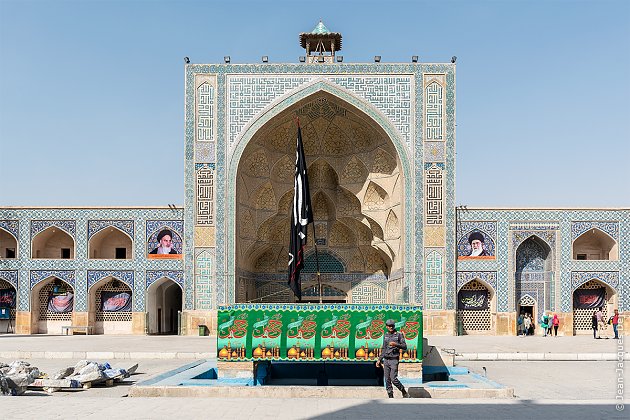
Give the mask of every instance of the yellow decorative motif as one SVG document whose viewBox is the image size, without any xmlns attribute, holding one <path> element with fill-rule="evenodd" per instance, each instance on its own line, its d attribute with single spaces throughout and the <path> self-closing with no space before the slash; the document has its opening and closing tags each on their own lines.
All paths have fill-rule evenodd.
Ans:
<svg viewBox="0 0 630 420">
<path fill-rule="evenodd" d="M 211 247 L 216 245 L 216 227 L 194 227 L 194 238 L 195 246 L 200 247 Z"/>
<path fill-rule="evenodd" d="M 435 246 L 440 247 L 445 246 L 445 229 L 442 227 L 438 227 L 424 226 L 424 246 L 434 247 Z"/>
</svg>

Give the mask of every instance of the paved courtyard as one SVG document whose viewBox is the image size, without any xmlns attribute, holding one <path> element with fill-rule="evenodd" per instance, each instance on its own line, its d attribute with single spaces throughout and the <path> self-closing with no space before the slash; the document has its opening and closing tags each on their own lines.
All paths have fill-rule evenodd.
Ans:
<svg viewBox="0 0 630 420">
<path fill-rule="evenodd" d="M 119 357 L 93 358 L 98 361 L 108 361 L 115 367 L 126 367 L 139 362 L 138 374 L 113 387 L 97 387 L 87 390 L 62 391 L 49 395 L 43 392 L 30 391 L 28 396 L 1 398 L 2 418 L 22 419 L 45 418 L 109 418 L 113 415 L 136 419 L 175 418 L 335 419 L 410 418 L 456 418 L 475 419 L 540 418 L 605 419 L 626 418 L 623 412 L 616 411 L 614 397 L 616 380 L 615 361 L 492 361 L 456 360 L 458 365 L 465 366 L 478 373 L 486 371 L 488 378 L 514 389 L 516 398 L 508 400 L 447 400 L 425 399 L 404 400 L 370 399 L 276 399 L 128 398 L 129 387 L 134 383 L 190 362 L 194 354 L 208 353 L 213 355 L 216 350 L 215 340 L 211 337 L 58 336 L 15 336 L 1 335 L 0 340 L 0 362 L 13 360 L 2 356 L 18 351 L 40 357 L 26 359 L 48 374 L 79 361 L 72 354 L 111 354 Z M 497 353 L 520 352 L 544 352 L 594 354 L 614 352 L 617 348 L 615 340 L 594 340 L 588 337 L 566 337 L 552 338 L 484 337 L 466 336 L 462 337 L 430 337 L 429 343 L 461 352 L 493 352 Z M 134 360 L 133 355 L 142 356 Z"/>
</svg>

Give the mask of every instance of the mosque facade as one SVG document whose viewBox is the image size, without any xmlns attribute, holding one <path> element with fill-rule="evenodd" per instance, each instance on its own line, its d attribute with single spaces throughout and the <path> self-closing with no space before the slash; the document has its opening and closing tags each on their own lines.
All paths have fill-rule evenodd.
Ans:
<svg viewBox="0 0 630 420">
<path fill-rule="evenodd" d="M 630 309 L 630 209 L 470 209 L 455 206 L 456 60 L 448 63 L 345 63 L 339 55 L 342 35 L 329 31 L 321 22 L 312 32 L 299 35 L 307 54 L 297 63 L 230 64 L 185 64 L 184 208 L 0 208 L 0 301 L 11 302 L 9 319 L 0 319 L 0 330 L 11 327 L 18 333 L 59 333 L 63 326 L 89 327 L 90 333 L 119 334 L 196 334 L 199 325 L 215 326 L 217 306 L 234 303 L 296 303 L 286 283 L 297 126 L 302 130 L 315 222 L 309 234 L 302 280 L 303 302 L 320 302 L 315 273 L 320 266 L 323 304 L 348 303 L 360 305 L 394 303 L 423 306 L 425 334 L 516 334 L 518 313 L 531 313 L 536 321 L 544 313 L 557 313 L 562 335 L 589 333 L 593 306 L 601 306 L 607 317 L 617 308 L 624 318 Z"/>
</svg>

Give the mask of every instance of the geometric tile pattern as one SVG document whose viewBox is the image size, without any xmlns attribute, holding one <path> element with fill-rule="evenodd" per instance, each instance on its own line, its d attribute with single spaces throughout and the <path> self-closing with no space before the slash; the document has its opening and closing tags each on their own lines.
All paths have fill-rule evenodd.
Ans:
<svg viewBox="0 0 630 420">
<path fill-rule="evenodd" d="M 404 194 L 409 206 L 416 202 L 411 190 L 413 176 L 408 172 L 413 163 L 407 157 L 421 140 L 419 114 L 422 110 L 416 82 L 425 68 L 447 74 L 447 82 L 452 85 L 446 91 L 447 115 L 446 134 L 448 139 L 454 140 L 454 118 L 449 118 L 449 112 L 454 117 L 454 82 L 453 65 L 424 66 L 416 65 L 349 65 L 345 66 L 293 65 L 288 64 L 275 66 L 253 65 L 243 67 L 219 65 L 186 65 L 185 186 L 194 185 L 194 180 L 195 104 L 195 79 L 212 75 L 216 81 L 216 126 L 225 128 L 216 131 L 216 233 L 217 254 L 215 266 L 218 302 L 233 302 L 235 297 L 233 242 L 234 217 L 231 202 L 234 196 L 235 167 L 247 142 L 260 127 L 280 111 L 311 94 L 321 90 L 328 91 L 363 111 L 383 127 L 395 144 L 404 170 Z M 419 264 L 418 275 L 405 277 L 409 289 L 418 290 L 421 303 L 422 255 L 416 258 L 418 246 L 422 244 L 422 235 L 411 236 L 412 228 L 405 231 L 408 243 L 418 242 L 405 250 L 405 272 L 411 273 Z M 186 187 L 185 223 L 194 223 L 194 213 L 188 211 L 195 206 L 194 189 Z M 270 82 L 271 87 L 255 84 L 270 78 L 283 79 Z M 392 83 L 392 77 L 382 77 L 381 74 L 394 74 L 398 79 Z M 413 225 L 409 211 L 407 225 Z M 331 69 L 340 74 L 329 77 Z M 186 267 L 194 267 L 194 262 L 186 262 Z M 422 147 L 415 155 L 422 157 Z M 405 106 L 409 111 L 399 113 Z M 374 78 L 374 84 L 365 81 Z M 184 252 L 190 256 L 192 249 Z M 356 89 L 368 89 L 362 93 Z M 371 94 L 374 99 L 366 100 Z M 397 98 L 394 102 L 387 98 Z M 419 214 L 416 220 L 422 221 Z M 372 107 L 380 111 L 375 113 Z M 195 245 L 185 240 L 191 246 Z"/>
<path fill-rule="evenodd" d="M 602 282 L 607 284 L 614 289 L 617 289 L 619 286 L 619 272 L 581 272 L 575 271 L 571 273 L 571 287 L 573 291 L 578 288 L 585 283 L 591 280 L 598 280 Z"/>
<path fill-rule="evenodd" d="M 214 277 L 213 273 L 214 259 L 214 248 L 195 248 L 195 301 L 196 305 L 195 309 L 202 310 L 208 310 L 213 309 L 213 293 Z"/>
<path fill-rule="evenodd" d="M 134 225 L 133 220 L 88 220 L 88 240 L 96 233 L 108 227 L 115 227 L 124 232 L 131 238 L 135 237 L 134 236 Z"/>
<path fill-rule="evenodd" d="M 17 238 L 19 230 L 19 221 L 15 220 L 0 220 L 0 229 L 3 229 L 10 233 L 15 237 Z"/>
<path fill-rule="evenodd" d="M 596 274 L 619 294 L 619 311 L 630 311 L 630 210 L 593 210 L 497 209 L 498 210 L 470 209 L 458 212 L 458 219 L 463 222 L 480 221 L 497 221 L 497 261 L 457 261 L 457 271 L 467 270 L 497 271 L 497 311 L 502 312 L 514 311 L 516 307 L 516 254 L 518 245 L 530 236 L 534 235 L 546 242 L 551 247 L 552 268 L 548 280 L 544 280 L 536 287 L 538 294 L 544 294 L 544 288 L 547 283 L 551 296 L 550 307 L 563 312 L 570 312 L 574 283 Z M 619 259 L 614 261 L 582 260 L 572 260 L 572 248 L 573 240 L 582 233 L 593 228 L 597 228 L 618 239 L 619 251 Z M 515 228 L 524 228 L 528 231 L 516 231 Z M 572 272 L 581 272 L 574 278 Z M 524 295 L 525 290 L 518 292 Z M 537 296 L 537 302 L 542 298 Z"/>
<path fill-rule="evenodd" d="M 619 222 L 608 222 L 586 221 L 582 221 L 580 222 L 572 222 L 571 227 L 572 239 L 574 240 L 587 231 L 595 228 L 600 230 L 606 233 L 611 237 L 616 240 L 618 240 L 619 230 Z"/>
<path fill-rule="evenodd" d="M 52 226 L 57 227 L 69 234 L 75 240 L 76 230 L 76 222 L 72 220 L 31 220 L 31 239 L 35 237 L 39 233 L 44 230 Z"/>
<path fill-rule="evenodd" d="M 128 286 L 133 290 L 134 288 L 134 272 L 130 270 L 87 270 L 87 282 L 88 290 L 96 283 L 101 280 L 107 277 L 112 277 L 124 283 Z"/>
<path fill-rule="evenodd" d="M 73 273 L 72 285 L 75 290 L 75 310 L 80 311 L 87 310 L 88 282 L 87 271 L 132 271 L 135 278 L 144 278 L 146 269 L 159 270 L 183 270 L 183 260 L 148 260 L 146 254 L 146 250 L 143 245 L 147 241 L 145 228 L 147 220 L 183 220 L 183 209 L 157 208 L 103 208 L 99 209 L 45 208 L 12 208 L 2 210 L 2 220 L 20 220 L 19 229 L 15 234 L 18 244 L 17 259 L 5 259 L 0 262 L 3 270 L 17 271 L 18 311 L 30 311 L 31 273 L 42 280 L 51 274 L 64 280 L 65 273 Z M 131 235 L 134 246 L 130 259 L 118 260 L 88 259 L 88 248 L 89 224 L 95 229 L 99 221 L 112 222 L 124 222 L 118 228 Z M 72 235 L 75 241 L 75 259 L 30 259 L 31 234 L 35 235 L 45 229 L 54 225 Z M 144 282 L 134 282 L 141 287 L 133 292 L 134 310 L 144 306 Z M 133 226 L 142 228 L 132 230 L 127 221 L 133 221 Z M 192 307 L 192 297 L 188 300 Z"/>
<path fill-rule="evenodd" d="M 425 278 L 425 304 L 424 308 L 429 309 L 438 310 L 443 309 L 443 249 L 437 249 L 425 248 L 426 255 L 425 258 L 426 265 Z"/>
<path fill-rule="evenodd" d="M 145 286 L 147 290 L 151 284 L 158 280 L 162 278 L 167 278 L 172 280 L 182 287 L 183 290 L 184 284 L 183 271 L 179 270 L 146 270 L 146 281 Z"/>
<path fill-rule="evenodd" d="M 468 283 L 473 280 L 481 280 L 492 287 L 492 291 L 496 293 L 497 285 L 497 272 L 473 272 L 459 271 L 457 274 L 457 288 L 458 292 L 466 283 Z"/>
<path fill-rule="evenodd" d="M 0 270 L 0 279 L 4 280 L 11 284 L 17 291 L 18 288 L 18 271 L 16 270 Z"/>
</svg>

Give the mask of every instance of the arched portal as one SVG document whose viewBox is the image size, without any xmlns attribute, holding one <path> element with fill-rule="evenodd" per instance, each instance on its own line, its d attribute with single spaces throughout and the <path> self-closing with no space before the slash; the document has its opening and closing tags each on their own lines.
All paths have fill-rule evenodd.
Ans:
<svg viewBox="0 0 630 420">
<path fill-rule="evenodd" d="M 466 335 L 489 335 L 493 334 L 495 329 L 491 313 L 495 313 L 496 303 L 495 294 L 492 287 L 477 279 L 473 279 L 462 286 L 458 292 L 457 297 L 457 312 L 458 322 L 461 326 L 461 332 Z"/>
<path fill-rule="evenodd" d="M 551 310 L 552 302 L 552 296 L 554 296 L 554 279 L 552 253 L 550 246 L 538 236 L 533 235 L 528 238 L 519 245 L 516 251 L 515 286 L 516 302 L 519 302 L 525 295 L 536 300 L 536 309 L 541 315 L 544 310 Z"/>
<path fill-rule="evenodd" d="M 0 259 L 12 259 L 17 258 L 17 253 L 18 247 L 16 238 L 10 233 L 4 229 L 0 228 Z"/>
<path fill-rule="evenodd" d="M 32 240 L 32 252 L 31 257 L 35 259 L 74 259 L 75 251 L 75 246 L 74 239 L 67 233 L 61 229 L 55 226 L 51 226 L 36 235 Z"/>
<path fill-rule="evenodd" d="M 93 332 L 96 334 L 132 334 L 132 290 L 128 285 L 121 281 L 109 276 L 92 285 L 89 290 L 88 317 L 89 321 L 89 325 L 93 326 Z"/>
<path fill-rule="evenodd" d="M 181 286 L 171 279 L 164 277 L 152 283 L 147 290 L 148 334 L 167 334 L 175 335 L 179 334 L 179 314 L 182 310 L 183 306 L 183 295 Z"/>
<path fill-rule="evenodd" d="M 594 312 L 601 308 L 605 321 L 612 314 L 617 305 L 618 296 L 616 291 L 606 284 L 596 279 L 593 279 L 583 284 L 573 291 L 573 332 L 575 335 L 592 334 L 592 316 Z M 612 327 L 606 324 L 605 327 L 608 331 L 609 335 Z M 606 336 L 606 331 L 600 331 L 600 336 Z"/>
<path fill-rule="evenodd" d="M 14 286 L 4 279 L 0 278 L 0 334 L 7 333 L 14 333 L 15 331 L 16 308 L 17 298 L 17 292 Z"/>
<path fill-rule="evenodd" d="M 347 265 L 343 273 L 337 274 L 335 283 L 347 281 L 346 293 L 359 282 L 377 280 L 381 282 L 387 279 L 391 272 L 403 268 L 404 197 L 402 165 L 395 146 L 382 128 L 366 114 L 333 94 L 320 91 L 298 102 L 272 118 L 255 133 L 244 149 L 239 161 L 236 179 L 236 229 L 235 233 L 236 267 L 238 282 L 237 301 L 253 294 L 245 291 L 263 287 L 281 296 L 270 283 L 277 283 L 281 289 L 286 282 L 297 128 L 294 117 L 299 116 L 306 157 L 315 223 L 315 236 L 310 225 L 306 253 L 312 252 L 315 240 L 322 255 L 335 255 Z"/>
<path fill-rule="evenodd" d="M 47 334 L 61 334 L 63 326 L 67 326 L 71 325 L 74 306 L 74 290 L 72 286 L 64 281 L 54 277 L 51 277 L 40 282 L 33 287 L 31 291 L 31 305 L 32 321 L 34 328 L 34 333 Z"/>
<path fill-rule="evenodd" d="M 101 230 L 93 235 L 89 240 L 88 249 L 89 258 L 94 259 L 132 259 L 132 239 L 125 233 L 116 227 L 112 226 Z"/>
<path fill-rule="evenodd" d="M 607 234 L 597 228 L 593 228 L 576 238 L 573 244 L 573 259 L 578 260 L 618 260 L 618 245 L 616 241 Z"/>
</svg>

